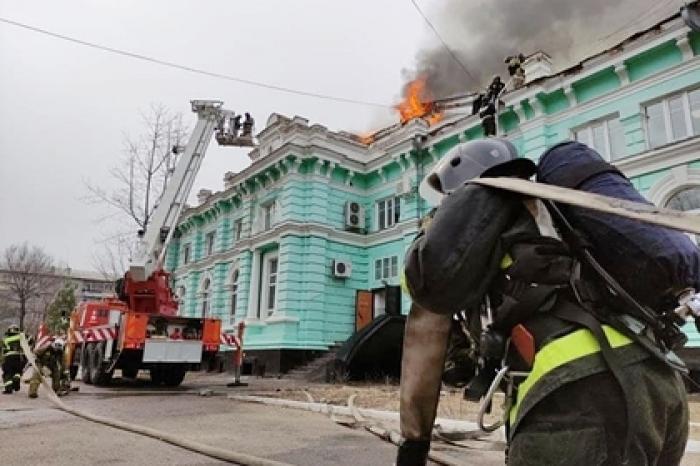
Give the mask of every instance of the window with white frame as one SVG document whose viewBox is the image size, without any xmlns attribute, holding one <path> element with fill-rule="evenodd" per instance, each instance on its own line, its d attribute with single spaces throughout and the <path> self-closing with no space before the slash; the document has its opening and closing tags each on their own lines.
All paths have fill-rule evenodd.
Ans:
<svg viewBox="0 0 700 466">
<path fill-rule="evenodd" d="M 262 315 L 269 316 L 276 310 L 278 277 L 278 258 L 277 254 L 267 254 L 264 259 L 263 272 L 263 278 L 261 298 L 261 303 Z"/>
<path fill-rule="evenodd" d="M 237 307 L 238 301 L 238 294 L 240 271 L 236 267 L 231 275 L 230 288 L 230 316 L 229 320 L 230 324 L 234 324 Z"/>
<path fill-rule="evenodd" d="M 584 126 L 574 130 L 574 137 L 577 141 L 585 144 L 594 149 L 607 161 L 613 161 L 622 158 L 626 155 L 626 145 L 624 128 L 618 117 L 614 117 L 588 123 Z"/>
<path fill-rule="evenodd" d="M 181 286 L 177 288 L 176 297 L 179 304 L 182 305 L 184 304 L 186 295 L 186 288 L 185 286 Z"/>
<path fill-rule="evenodd" d="M 211 281 L 209 278 L 205 278 L 202 283 L 201 288 L 201 317 L 204 318 L 209 316 L 210 310 L 211 286 Z"/>
<path fill-rule="evenodd" d="M 268 203 L 261 206 L 262 214 L 262 227 L 263 231 L 267 231 L 274 225 L 276 218 L 275 216 L 276 212 L 276 202 L 272 202 Z"/>
<path fill-rule="evenodd" d="M 209 256 L 213 254 L 214 253 L 215 239 L 215 232 L 213 231 L 208 233 L 207 233 L 205 237 L 205 256 Z"/>
<path fill-rule="evenodd" d="M 400 218 L 400 200 L 397 196 L 376 201 L 376 207 L 377 229 L 382 230 L 389 228 L 396 224 Z"/>
<path fill-rule="evenodd" d="M 396 277 L 398 276 L 398 256 L 392 256 L 390 257 L 381 258 L 375 260 L 375 280 L 384 280 Z"/>
<path fill-rule="evenodd" d="M 189 243 L 184 245 L 183 250 L 183 259 L 182 261 L 183 265 L 187 264 L 190 262 L 191 254 L 191 243 L 190 245 Z"/>
<path fill-rule="evenodd" d="M 645 106 L 646 130 L 647 140 L 649 148 L 653 149 L 666 144 L 700 134 L 700 88 L 692 91 L 684 92 L 670 96 L 660 101 Z"/>
<path fill-rule="evenodd" d="M 237 241 L 241 239 L 242 238 L 243 228 L 243 221 L 242 219 L 238 219 L 234 221 L 233 230 L 233 235 L 235 240 Z"/>
</svg>

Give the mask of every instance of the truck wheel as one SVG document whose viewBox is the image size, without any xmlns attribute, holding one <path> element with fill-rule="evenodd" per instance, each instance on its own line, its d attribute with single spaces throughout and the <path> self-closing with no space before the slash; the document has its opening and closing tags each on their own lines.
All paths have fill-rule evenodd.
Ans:
<svg viewBox="0 0 700 466">
<path fill-rule="evenodd" d="M 96 343 L 91 356 L 90 373 L 91 371 L 90 377 L 95 385 L 102 386 L 109 384 L 112 376 L 112 372 L 107 372 L 103 361 L 104 357 L 104 343 Z"/>
<path fill-rule="evenodd" d="M 172 387 L 176 387 L 180 385 L 184 379 L 186 373 L 186 369 L 179 367 L 175 366 L 166 368 L 163 372 L 163 383 L 167 386 Z"/>
<path fill-rule="evenodd" d="M 81 354 L 82 377 L 82 381 L 87 384 L 92 384 L 92 380 L 91 375 L 92 371 L 91 366 L 93 357 L 91 356 L 94 351 L 94 343 L 86 343 L 83 347 Z"/>
<path fill-rule="evenodd" d="M 155 385 L 159 385 L 163 383 L 164 379 L 164 372 L 162 367 L 154 367 L 149 370 L 151 382 Z"/>
</svg>

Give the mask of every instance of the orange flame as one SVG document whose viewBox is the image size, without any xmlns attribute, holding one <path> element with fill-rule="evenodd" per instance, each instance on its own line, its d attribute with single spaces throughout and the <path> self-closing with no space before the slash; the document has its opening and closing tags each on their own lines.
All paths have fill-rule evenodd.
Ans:
<svg viewBox="0 0 700 466">
<path fill-rule="evenodd" d="M 399 111 L 401 124 L 403 124 L 414 118 L 424 118 L 431 126 L 442 120 L 443 116 L 440 112 L 435 109 L 432 96 L 430 92 L 426 87 L 426 78 L 420 77 L 406 84 L 404 92 L 405 96 L 403 101 L 397 104 L 395 108 Z"/>
</svg>

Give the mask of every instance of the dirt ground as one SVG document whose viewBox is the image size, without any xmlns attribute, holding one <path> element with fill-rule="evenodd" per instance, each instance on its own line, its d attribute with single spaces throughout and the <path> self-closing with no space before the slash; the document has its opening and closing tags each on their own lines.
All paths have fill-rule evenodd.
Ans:
<svg viewBox="0 0 700 466">
<path fill-rule="evenodd" d="M 354 405 L 358 407 L 391 411 L 399 411 L 399 386 L 392 384 L 355 383 L 346 385 L 310 384 L 308 386 L 282 387 L 266 391 L 257 391 L 256 395 L 281 398 L 298 401 L 312 401 L 346 406 L 350 397 L 355 394 Z M 451 419 L 475 421 L 477 416 L 479 404 L 464 400 L 460 389 L 441 391 L 441 396 L 436 416 Z M 689 395 L 690 417 L 691 423 L 690 438 L 700 441 L 700 394 Z M 487 422 L 492 422 L 502 416 L 503 394 L 496 395 L 493 411 L 487 418 Z"/>
</svg>

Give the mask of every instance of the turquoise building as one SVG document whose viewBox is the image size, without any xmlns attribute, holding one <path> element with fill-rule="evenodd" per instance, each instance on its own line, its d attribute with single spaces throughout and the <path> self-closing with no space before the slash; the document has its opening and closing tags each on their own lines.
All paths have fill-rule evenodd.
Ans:
<svg viewBox="0 0 700 466">
<path fill-rule="evenodd" d="M 222 318 L 226 327 L 246 321 L 245 351 L 267 361 L 267 371 L 282 372 L 348 338 L 362 322 L 384 313 L 406 313 L 411 302 L 398 288 L 404 253 L 416 232 L 418 221 L 430 208 L 417 194 L 417 184 L 446 151 L 460 142 L 483 137 L 479 119 L 470 115 L 471 106 L 467 103 L 447 112 L 441 121 L 431 125 L 419 118 L 378 131 L 370 139 L 331 130 L 300 117 L 289 118 L 273 113 L 258 136 L 259 146 L 250 152 L 251 165 L 240 173 L 226 173 L 222 192 L 200 191 L 199 204 L 184 211 L 167 254 L 167 267 L 172 273 L 183 316 L 211 315 Z M 522 87 L 506 92 L 499 116 L 499 133 L 513 141 L 524 157 L 536 160 L 545 149 L 562 140 L 577 139 L 592 146 L 626 173 L 647 198 L 659 205 L 689 211 L 700 207 L 700 35 L 691 31 L 677 15 L 567 69 L 552 73 L 550 58 L 542 52 L 530 56 L 525 65 L 526 81 Z M 700 344 L 695 332 L 690 339 Z"/>
</svg>

